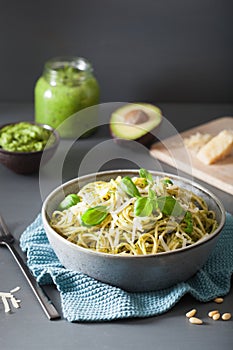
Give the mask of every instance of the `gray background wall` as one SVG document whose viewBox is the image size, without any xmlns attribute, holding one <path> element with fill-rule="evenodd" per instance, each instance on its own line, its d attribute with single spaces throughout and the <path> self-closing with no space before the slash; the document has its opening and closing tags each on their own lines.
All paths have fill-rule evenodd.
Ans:
<svg viewBox="0 0 233 350">
<path fill-rule="evenodd" d="M 41 73 L 45 60 L 60 55 L 74 55 L 86 57 L 92 62 L 101 87 L 101 102 L 121 101 L 182 102 L 233 102 L 233 0 L 70 0 L 62 1 L 42 0 L 38 1 L 0 0 L 0 101 L 11 102 L 22 102 L 33 101 L 33 90 L 35 82 Z"/>
</svg>

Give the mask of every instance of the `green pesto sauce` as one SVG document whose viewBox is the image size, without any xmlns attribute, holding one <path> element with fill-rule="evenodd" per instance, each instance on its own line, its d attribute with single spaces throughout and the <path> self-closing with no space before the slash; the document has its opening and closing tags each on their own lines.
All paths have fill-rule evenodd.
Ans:
<svg viewBox="0 0 233 350">
<path fill-rule="evenodd" d="M 49 139 L 51 135 L 51 131 L 37 125 L 34 125 L 27 122 L 21 122 L 14 124 L 8 125 L 4 127 L 0 130 L 0 147 L 5 150 L 9 151 L 20 152 L 30 152 L 39 151 L 43 150 Z"/>
<path fill-rule="evenodd" d="M 95 105 L 99 103 L 99 87 L 97 81 L 94 76 L 84 77 L 85 73 L 81 72 L 76 69 L 63 67 L 62 69 L 57 70 L 56 83 L 52 85 L 49 80 L 45 76 L 41 76 L 38 80 L 35 86 L 35 120 L 39 123 L 44 123 L 49 125 L 56 129 L 62 124 L 61 128 L 58 130 L 61 137 L 70 137 L 75 136 L 79 127 L 80 123 L 85 123 L 85 120 L 79 120 L 74 126 L 74 122 L 67 120 L 70 116 L 85 108 Z M 65 121 L 67 123 L 61 124 Z"/>
</svg>

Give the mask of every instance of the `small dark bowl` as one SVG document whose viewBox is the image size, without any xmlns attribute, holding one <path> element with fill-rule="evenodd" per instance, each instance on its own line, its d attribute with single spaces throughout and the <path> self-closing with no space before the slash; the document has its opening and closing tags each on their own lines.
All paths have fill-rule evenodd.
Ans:
<svg viewBox="0 0 233 350">
<path fill-rule="evenodd" d="M 5 150 L 0 147 L 0 163 L 1 163 L 14 172 L 20 174 L 30 174 L 38 172 L 40 167 L 46 163 L 51 159 L 55 152 L 57 148 L 60 141 L 60 137 L 57 131 L 48 125 L 44 124 L 34 123 L 36 122 L 25 121 L 28 123 L 39 126 L 51 131 L 54 137 L 54 141 L 51 146 L 46 146 L 43 150 L 39 151 L 27 152 L 19 152 L 9 151 Z M 14 125 L 20 122 L 14 122 L 12 123 L 5 124 L 0 127 L 0 131 L 4 127 L 8 125 Z M 43 154 L 43 164 L 40 162 Z"/>
</svg>

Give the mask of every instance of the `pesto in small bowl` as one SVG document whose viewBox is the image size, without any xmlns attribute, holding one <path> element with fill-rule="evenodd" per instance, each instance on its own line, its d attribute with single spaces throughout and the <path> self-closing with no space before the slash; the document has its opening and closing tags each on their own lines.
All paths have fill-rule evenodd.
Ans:
<svg viewBox="0 0 233 350">
<path fill-rule="evenodd" d="M 52 144 L 54 140 L 50 140 L 51 134 L 52 136 L 52 131 L 45 128 L 43 126 L 32 124 L 28 122 L 19 122 L 19 123 L 7 125 L 3 127 L 0 131 L 0 147 L 6 151 L 17 152 L 31 152 L 42 151 L 45 147 L 48 141 Z"/>
<path fill-rule="evenodd" d="M 53 156 L 58 146 L 60 139 L 60 137 L 57 131 L 48 125 L 25 121 L 20 121 L 7 124 L 0 126 L 0 163 L 4 165 L 15 173 L 22 174 L 29 174 L 38 172 L 41 167 Z M 43 156 L 43 162 L 42 159 L 42 154 Z"/>
</svg>

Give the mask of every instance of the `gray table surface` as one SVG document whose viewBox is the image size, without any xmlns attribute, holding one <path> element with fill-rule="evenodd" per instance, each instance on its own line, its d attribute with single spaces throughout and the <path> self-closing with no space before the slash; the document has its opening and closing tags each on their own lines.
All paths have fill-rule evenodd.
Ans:
<svg viewBox="0 0 233 350">
<path fill-rule="evenodd" d="M 85 350 L 98 349 L 122 350 L 157 349 L 191 350 L 196 349 L 232 349 L 233 339 L 233 319 L 227 322 L 219 321 L 215 322 L 207 318 L 207 312 L 217 306 L 213 302 L 205 303 L 199 302 L 187 294 L 168 312 L 159 316 L 142 319 L 134 319 L 100 323 L 70 323 L 64 319 L 53 321 L 47 319 L 24 277 L 7 249 L 0 247 L 0 291 L 8 291 L 17 286 L 22 287 L 18 294 L 22 301 L 21 307 L 10 314 L 5 314 L 2 303 L 0 306 L 0 349 L 6 350 L 77 349 Z M 31 223 L 40 211 L 44 193 L 57 184 L 53 172 L 44 175 L 40 182 L 38 174 L 28 176 L 17 175 L 0 164 L 0 211 L 16 239 L 16 244 L 24 229 Z M 218 117 L 233 115 L 233 105 L 219 104 L 158 104 L 163 110 L 165 116 L 175 127 L 180 132 Z M 108 127 L 103 127 L 92 137 L 76 142 L 63 165 L 63 182 L 77 175 L 77 168 L 86 154 L 96 146 L 106 146 L 105 141 L 110 139 Z M 132 155 L 133 149 L 125 158 L 125 149 L 109 143 L 108 154 L 117 149 L 119 153 L 114 153 L 116 159 L 104 163 L 100 169 L 132 168 L 131 160 L 138 166 L 142 164 L 148 168 L 152 168 L 155 164 L 146 151 L 137 150 L 138 163 Z M 1 103 L 0 108 L 0 123 L 22 120 L 33 120 L 33 104 L 5 104 Z M 221 199 L 227 211 L 233 213 L 233 203 L 232 196 L 199 180 L 194 180 L 207 187 Z M 191 325 L 185 317 L 185 313 L 192 308 L 197 308 L 199 316 L 205 319 L 205 323 L 200 326 Z M 224 299 L 224 303 L 218 307 L 222 312 L 228 311 L 233 314 L 233 288 Z M 54 286 L 46 286 L 45 290 L 61 313 L 59 294 Z M 163 170 L 171 173 L 175 170 L 164 164 L 160 164 Z M 66 141 L 62 141 L 60 148 L 66 147 Z M 124 154 L 124 157 L 120 158 L 119 154 Z M 24 258 L 24 254 L 20 252 Z"/>
</svg>

